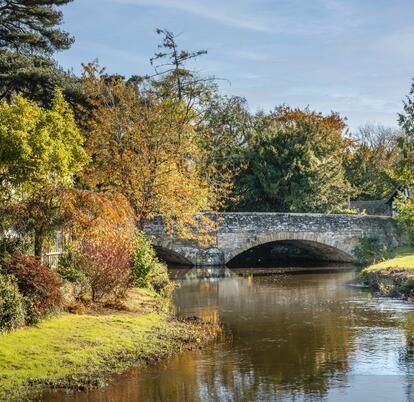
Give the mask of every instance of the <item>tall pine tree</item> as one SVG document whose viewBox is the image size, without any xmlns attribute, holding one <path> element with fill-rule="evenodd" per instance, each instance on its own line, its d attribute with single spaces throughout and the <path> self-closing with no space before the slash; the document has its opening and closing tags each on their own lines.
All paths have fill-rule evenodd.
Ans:
<svg viewBox="0 0 414 402">
<path fill-rule="evenodd" d="M 64 71 L 51 57 L 57 51 L 68 49 L 74 40 L 69 34 L 59 28 L 63 17 L 62 13 L 57 7 L 70 3 L 73 0 L 0 0 L 0 99 L 9 100 L 18 93 L 43 105 L 49 106 L 53 98 L 54 88 L 59 85 L 67 97 L 73 101 L 78 101 L 81 95 L 81 84 L 76 77 Z"/>
</svg>

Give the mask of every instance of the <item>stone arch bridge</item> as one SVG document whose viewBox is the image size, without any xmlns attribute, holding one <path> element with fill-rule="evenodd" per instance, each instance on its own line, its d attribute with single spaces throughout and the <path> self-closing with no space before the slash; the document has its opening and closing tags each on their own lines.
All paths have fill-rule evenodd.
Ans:
<svg viewBox="0 0 414 402">
<path fill-rule="evenodd" d="M 361 237 L 377 238 L 381 245 L 395 246 L 405 243 L 407 237 L 393 218 L 378 216 L 355 215 L 278 213 L 218 213 L 210 216 L 217 222 L 215 230 L 211 233 L 212 243 L 207 247 L 202 247 L 197 241 L 184 239 L 168 235 L 160 218 L 153 220 L 145 229 L 146 234 L 151 236 L 153 244 L 160 258 L 168 262 L 184 265 L 203 266 L 222 265 L 231 263 L 241 256 L 261 247 L 268 247 L 268 252 L 273 246 L 290 254 L 308 257 L 321 261 L 340 262 L 350 262 L 354 260 L 353 250 Z"/>
</svg>

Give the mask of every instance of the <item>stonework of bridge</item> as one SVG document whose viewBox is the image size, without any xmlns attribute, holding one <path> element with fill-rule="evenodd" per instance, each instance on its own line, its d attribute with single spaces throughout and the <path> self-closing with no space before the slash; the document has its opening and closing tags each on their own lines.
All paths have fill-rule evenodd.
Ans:
<svg viewBox="0 0 414 402">
<path fill-rule="evenodd" d="M 185 265 L 203 266 L 222 265 L 230 263 L 236 257 L 262 246 L 282 246 L 288 249 L 294 247 L 304 255 L 321 261 L 344 262 L 352 262 L 354 258 L 354 248 L 362 237 L 376 238 L 380 245 L 395 246 L 405 243 L 407 237 L 393 218 L 380 216 L 321 214 L 276 213 L 220 213 L 212 215 L 212 219 L 217 220 L 217 229 L 210 234 L 213 240 L 209 247 L 202 247 L 198 242 L 177 237 L 170 237 L 166 232 L 161 219 L 156 219 L 148 225 L 145 230 L 146 234 L 151 236 L 153 244 L 161 258 L 167 262 Z"/>
</svg>

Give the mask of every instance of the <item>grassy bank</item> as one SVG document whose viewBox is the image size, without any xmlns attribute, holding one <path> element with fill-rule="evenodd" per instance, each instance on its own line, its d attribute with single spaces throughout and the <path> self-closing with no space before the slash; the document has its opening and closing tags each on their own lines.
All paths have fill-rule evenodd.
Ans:
<svg viewBox="0 0 414 402">
<path fill-rule="evenodd" d="M 368 284 L 375 290 L 386 296 L 395 296 L 410 299 L 414 299 L 414 247 L 410 246 L 397 247 L 390 253 L 385 260 L 367 267 L 361 271 L 361 279 Z"/>
<path fill-rule="evenodd" d="M 163 307 L 162 302 L 153 295 L 147 292 L 134 291 L 129 300 L 128 311 L 117 312 L 106 309 L 98 313 L 90 312 L 82 315 L 66 314 L 44 321 L 36 327 L 24 328 L 11 333 L 0 335 L 0 401 L 30 400 L 30 395 L 46 386 L 82 389 L 103 384 L 108 374 L 122 372 L 133 366 L 154 361 L 198 344 L 203 340 L 213 337 L 216 329 L 209 325 L 198 323 L 181 322 L 169 319 L 168 314 Z"/>
</svg>

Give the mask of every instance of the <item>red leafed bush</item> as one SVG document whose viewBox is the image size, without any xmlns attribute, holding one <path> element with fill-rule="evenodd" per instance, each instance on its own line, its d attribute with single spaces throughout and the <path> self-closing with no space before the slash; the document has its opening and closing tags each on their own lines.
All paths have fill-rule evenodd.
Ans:
<svg viewBox="0 0 414 402">
<path fill-rule="evenodd" d="M 127 290 L 131 284 L 131 259 L 132 243 L 127 236 L 123 236 L 116 232 L 114 233 L 108 233 L 92 239 L 83 239 L 81 246 L 80 267 L 88 280 L 91 289 L 93 301 L 114 300 L 124 297 Z"/>
<path fill-rule="evenodd" d="M 42 264 L 37 258 L 28 256 L 21 253 L 14 253 L 6 263 L 4 268 L 7 273 L 15 277 L 19 291 L 25 299 L 26 321 L 29 324 L 37 323 L 42 317 L 57 310 L 62 307 L 63 300 L 60 288 L 61 282 L 57 275 Z"/>
</svg>

